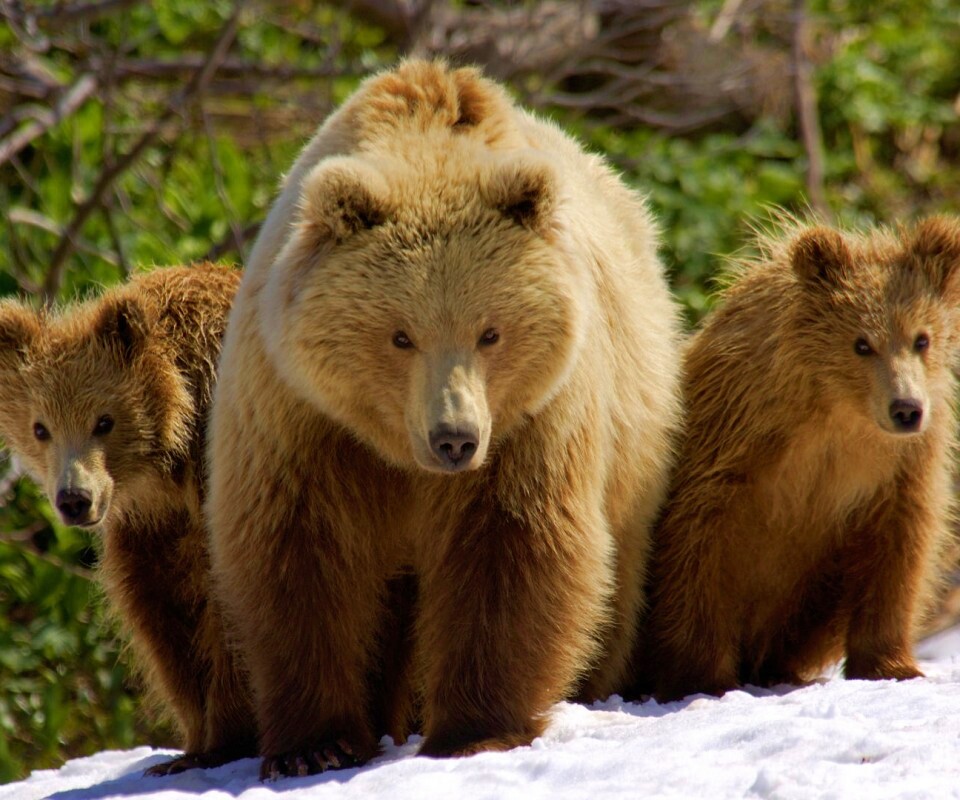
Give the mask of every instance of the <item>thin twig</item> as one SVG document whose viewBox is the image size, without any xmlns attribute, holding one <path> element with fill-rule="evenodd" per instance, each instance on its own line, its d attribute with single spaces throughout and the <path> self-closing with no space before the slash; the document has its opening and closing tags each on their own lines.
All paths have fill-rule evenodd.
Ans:
<svg viewBox="0 0 960 800">
<path fill-rule="evenodd" d="M 125 278 L 129 278 L 132 273 L 132 267 L 126 258 L 120 237 L 115 224 L 112 210 L 109 204 L 104 204 L 101 210 L 112 243 L 116 258 Z"/>
<path fill-rule="evenodd" d="M 316 67 L 301 67 L 281 64 L 271 65 L 231 58 L 223 61 L 218 67 L 217 74 L 224 78 L 253 77 L 264 80 L 281 81 L 302 78 L 310 79 L 336 77 L 351 73 L 333 65 L 323 65 Z M 198 54 L 187 53 L 173 59 L 122 59 L 117 61 L 115 69 L 118 79 L 132 79 L 180 80 L 184 75 L 194 72 L 203 64 L 203 58 Z"/>
<path fill-rule="evenodd" d="M 43 290 L 46 303 L 52 302 L 61 286 L 65 262 L 75 249 L 74 239 L 86 221 L 98 207 L 114 180 L 132 165 L 155 140 L 166 123 L 179 113 L 193 96 L 199 92 L 210 79 L 225 56 L 237 32 L 241 2 L 237 2 L 233 13 L 222 29 L 215 44 L 203 65 L 196 73 L 184 89 L 176 93 L 160 116 L 147 128 L 134 145 L 111 166 L 103 170 L 89 196 L 78 208 L 51 257 Z"/>
<path fill-rule="evenodd" d="M 201 257 L 201 261 L 216 261 L 221 259 L 229 253 L 236 252 L 238 260 L 242 261 L 244 256 L 243 247 L 255 238 L 261 226 L 261 221 L 256 221 L 248 224 L 239 231 L 239 235 L 232 231 L 220 242 L 212 247 Z"/>
<path fill-rule="evenodd" d="M 243 258 L 243 244 L 241 228 L 233 205 L 230 201 L 223 178 L 223 171 L 209 118 L 201 101 L 200 106 L 200 113 L 207 143 L 214 175 L 214 181 L 217 194 L 225 213 L 235 248 L 241 259 Z"/>
<path fill-rule="evenodd" d="M 822 134 L 817 108 L 817 96 L 813 78 L 813 68 L 808 57 L 808 30 L 806 10 L 806 0 L 793 0 L 794 20 L 792 50 L 798 118 L 807 159 L 806 183 L 808 200 L 813 210 L 823 219 L 830 220 L 831 212 L 824 193 L 824 152 Z"/>
<path fill-rule="evenodd" d="M 39 212 L 22 206 L 15 206 L 8 210 L 7 215 L 10 222 L 35 228 L 60 236 L 64 234 L 65 230 L 64 226 Z M 109 252 L 77 236 L 76 245 L 76 250 L 93 255 L 115 266 L 120 262 Z"/>
<path fill-rule="evenodd" d="M 82 20 L 89 20 L 136 5 L 141 4 L 145 0 L 99 0 L 99 2 L 75 3 L 71 4 L 62 2 L 56 4 L 50 8 L 40 9 L 30 12 L 41 25 L 53 27 L 59 26 Z"/>
<path fill-rule="evenodd" d="M 97 79 L 90 73 L 83 75 L 61 96 L 53 107 L 38 113 L 35 120 L 25 125 L 0 142 L 0 166 L 13 156 L 66 117 L 72 114 L 95 93 L 98 85 Z"/>
</svg>

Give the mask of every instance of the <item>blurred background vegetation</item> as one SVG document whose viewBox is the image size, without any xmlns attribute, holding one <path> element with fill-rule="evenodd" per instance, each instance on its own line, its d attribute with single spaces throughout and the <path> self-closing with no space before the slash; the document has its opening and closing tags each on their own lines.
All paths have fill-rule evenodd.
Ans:
<svg viewBox="0 0 960 800">
<path fill-rule="evenodd" d="M 775 205 L 849 225 L 907 221 L 928 212 L 956 212 L 960 203 L 960 4 L 951 0 L 533 0 L 525 2 L 400 0 L 253 2 L 182 0 L 0 0 L 0 295 L 20 293 L 41 301 L 77 297 L 145 266 L 213 259 L 242 262 L 284 171 L 317 124 L 365 75 L 405 54 L 443 55 L 457 62 L 476 63 L 510 86 L 519 100 L 550 116 L 610 157 L 629 181 L 647 192 L 664 226 L 663 256 L 692 323 L 709 307 L 710 280 L 725 256 L 749 244 L 749 228 Z M 96 538 L 62 526 L 39 491 L 21 474 L 15 459 L 2 457 L 0 478 L 0 782 L 107 747 L 171 743 L 170 731 L 139 703 L 117 634 L 106 621 L 95 580 Z"/>
</svg>

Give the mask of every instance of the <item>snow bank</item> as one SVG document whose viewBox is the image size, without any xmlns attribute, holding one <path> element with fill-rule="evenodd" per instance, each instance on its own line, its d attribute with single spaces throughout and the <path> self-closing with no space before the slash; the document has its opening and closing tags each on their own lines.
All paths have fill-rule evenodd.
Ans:
<svg viewBox="0 0 960 800">
<path fill-rule="evenodd" d="M 143 778 L 142 771 L 170 754 L 145 747 L 73 760 L 58 770 L 36 771 L 25 781 L 0 787 L 0 800 L 135 798 L 139 800 L 318 800 L 322 798 L 362 798 L 366 800 L 529 800 L 645 798 L 840 798 L 960 798 L 960 630 L 952 630 L 924 643 L 919 650 L 928 678 L 901 683 L 848 681 L 833 677 L 803 688 L 737 691 L 720 699 L 698 695 L 677 703 L 624 703 L 616 697 L 588 708 L 570 704 L 556 705 L 547 734 L 525 749 L 449 761 L 415 758 L 416 740 L 397 748 L 388 739 L 382 755 L 363 768 L 262 784 L 257 781 L 258 761 L 251 759 L 207 771 L 198 770 L 163 778 Z"/>
</svg>

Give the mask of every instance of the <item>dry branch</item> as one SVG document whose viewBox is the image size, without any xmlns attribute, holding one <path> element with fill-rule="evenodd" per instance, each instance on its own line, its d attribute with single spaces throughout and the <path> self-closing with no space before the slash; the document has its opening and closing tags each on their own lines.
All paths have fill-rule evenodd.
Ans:
<svg viewBox="0 0 960 800">
<path fill-rule="evenodd" d="M 793 64 L 797 107 L 797 115 L 803 143 L 807 158 L 806 184 L 808 200 L 813 210 L 823 219 L 830 219 L 831 213 L 824 191 L 824 148 L 817 107 L 817 95 L 813 80 L 813 68 L 808 57 L 806 0 L 794 0 L 794 23 L 792 45 Z"/>
<path fill-rule="evenodd" d="M 237 3 L 233 13 L 222 29 L 215 44 L 201 67 L 185 87 L 174 95 L 163 112 L 149 126 L 131 148 L 113 163 L 104 169 L 87 199 L 79 207 L 60 240 L 51 258 L 43 290 L 46 302 L 51 302 L 61 286 L 65 262 L 75 249 L 75 238 L 86 221 L 98 207 L 115 179 L 131 166 L 155 140 L 166 123 L 181 112 L 188 103 L 208 82 L 225 56 L 237 33 L 241 3 Z"/>
<path fill-rule="evenodd" d="M 53 108 L 38 111 L 35 119 L 0 141 L 0 166 L 62 120 L 73 113 L 96 92 L 98 84 L 96 77 L 89 73 L 83 75 L 62 95 Z"/>
</svg>

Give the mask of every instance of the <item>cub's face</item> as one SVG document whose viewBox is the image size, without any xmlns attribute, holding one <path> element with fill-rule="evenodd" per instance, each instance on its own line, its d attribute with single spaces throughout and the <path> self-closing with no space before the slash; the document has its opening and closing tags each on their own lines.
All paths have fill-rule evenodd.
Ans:
<svg viewBox="0 0 960 800">
<path fill-rule="evenodd" d="M 45 318 L 28 337 L 13 347 L 9 325 L 3 338 L 4 314 L 0 308 L 0 345 L 8 396 L 16 391 L 16 402 L 7 405 L 7 413 L 0 414 L 0 434 L 24 462 L 66 524 L 87 527 L 103 524 L 127 489 L 135 486 L 138 479 L 170 461 L 162 443 L 182 447 L 170 427 L 168 415 L 179 411 L 163 380 L 156 381 L 146 342 L 145 324 L 136 308 L 122 303 L 93 313 L 86 309 L 57 318 Z"/>
<path fill-rule="evenodd" d="M 944 219 L 932 219 L 920 225 L 906 240 L 848 246 L 838 235 L 821 229 L 806 234 L 794 248 L 794 265 L 807 284 L 811 337 L 808 356 L 819 363 L 810 367 L 823 371 L 825 388 L 850 401 L 849 406 L 871 419 L 885 432 L 899 436 L 923 434 L 937 414 L 949 413 L 952 381 L 950 373 L 960 345 L 960 298 L 955 279 L 956 266 L 960 263 L 960 226 Z"/>
<path fill-rule="evenodd" d="M 539 161 L 493 163 L 485 173 L 447 177 L 444 191 L 428 194 L 441 179 L 423 180 L 419 193 L 399 176 L 393 183 L 357 159 L 337 159 L 319 166 L 306 183 L 300 225 L 276 263 L 263 299 L 264 335 L 282 374 L 325 413 L 346 425 L 392 463 L 446 473 L 479 468 L 486 462 L 493 444 L 550 400 L 566 377 L 582 335 L 582 281 L 553 228 L 555 198 L 552 172 Z"/>
</svg>

